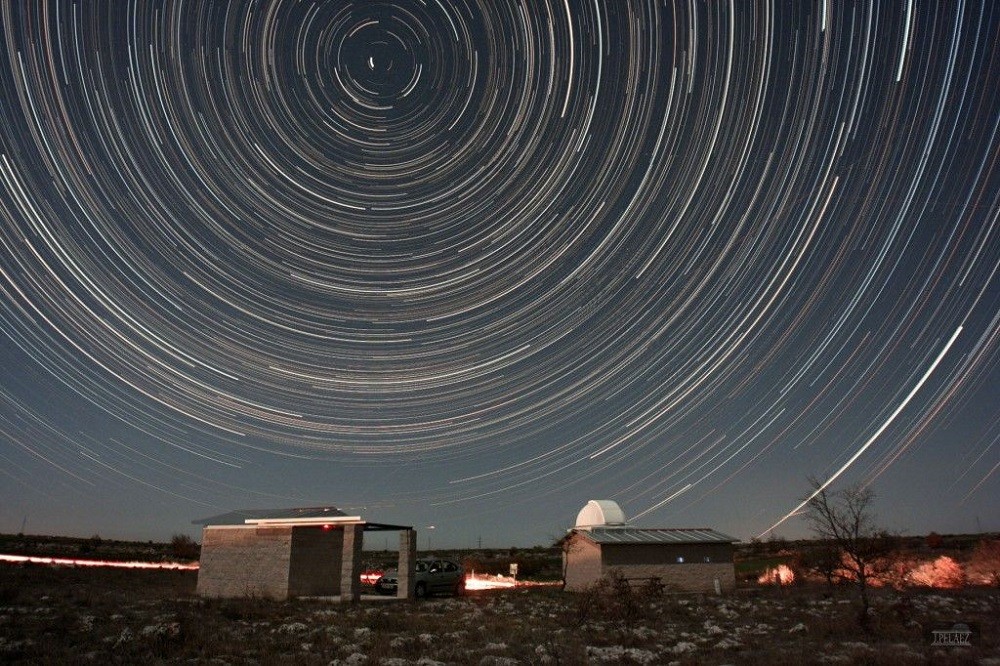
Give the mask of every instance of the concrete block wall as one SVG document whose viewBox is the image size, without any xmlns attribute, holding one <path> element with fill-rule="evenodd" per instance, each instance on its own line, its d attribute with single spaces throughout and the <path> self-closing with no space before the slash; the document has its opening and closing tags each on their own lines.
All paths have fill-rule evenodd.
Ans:
<svg viewBox="0 0 1000 666">
<path fill-rule="evenodd" d="M 663 564 L 619 565 L 605 568 L 604 575 L 610 574 L 614 570 L 629 579 L 643 579 L 657 577 L 668 591 L 699 592 L 714 593 L 715 579 L 719 580 L 722 591 L 732 591 L 735 587 L 735 575 L 733 563 L 686 563 L 684 564 Z"/>
<path fill-rule="evenodd" d="M 571 535 L 565 547 L 564 552 L 565 589 L 569 591 L 581 591 L 592 585 L 604 575 L 600 546 L 578 535 Z"/>
<path fill-rule="evenodd" d="M 626 578 L 633 579 L 659 578 L 667 590 L 714 593 L 716 578 L 724 592 L 735 589 L 735 572 L 732 560 L 732 546 L 728 544 L 704 546 L 697 544 L 688 546 L 639 544 L 628 546 L 617 544 L 601 546 L 578 534 L 569 535 L 564 552 L 565 589 L 569 591 L 582 591 L 593 585 L 603 577 L 616 571 Z M 701 562 L 706 557 L 728 561 Z M 677 562 L 678 556 L 686 558 L 684 563 Z"/>
<path fill-rule="evenodd" d="M 318 526 L 297 526 L 292 528 L 291 554 L 289 566 L 288 596 L 335 596 L 340 594 L 341 584 L 341 564 L 344 535 L 343 529 L 324 529 Z"/>
<path fill-rule="evenodd" d="M 399 542 L 398 580 L 397 597 L 405 599 L 415 599 L 415 570 L 417 539 L 415 530 L 404 530 L 400 533 Z"/>
<path fill-rule="evenodd" d="M 197 589 L 198 594 L 211 597 L 265 597 L 279 599 L 287 598 L 292 538 L 292 527 L 217 526 L 204 528 L 203 535 Z"/>
<path fill-rule="evenodd" d="M 361 556 L 363 544 L 363 525 L 345 525 L 343 529 L 343 543 L 340 576 L 340 595 L 341 601 L 360 601 L 360 589 Z"/>
</svg>

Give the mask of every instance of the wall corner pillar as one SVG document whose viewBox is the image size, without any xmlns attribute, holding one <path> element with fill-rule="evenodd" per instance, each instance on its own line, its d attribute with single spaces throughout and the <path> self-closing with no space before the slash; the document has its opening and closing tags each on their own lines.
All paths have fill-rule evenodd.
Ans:
<svg viewBox="0 0 1000 666">
<path fill-rule="evenodd" d="M 415 599 L 415 571 L 417 540 L 417 535 L 415 529 L 401 530 L 400 537 L 398 571 L 398 580 L 397 597 L 401 599 Z"/>
<path fill-rule="evenodd" d="M 343 552 L 341 566 L 340 600 L 344 602 L 360 602 L 361 590 L 360 577 L 363 540 L 363 524 L 358 524 L 344 526 Z"/>
</svg>

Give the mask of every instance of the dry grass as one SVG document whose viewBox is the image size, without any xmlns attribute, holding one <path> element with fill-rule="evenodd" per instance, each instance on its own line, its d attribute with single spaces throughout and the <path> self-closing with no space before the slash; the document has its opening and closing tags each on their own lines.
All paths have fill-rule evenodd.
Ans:
<svg viewBox="0 0 1000 666">
<path fill-rule="evenodd" d="M 1000 597 L 995 589 L 940 592 L 877 593 L 871 635 L 858 634 L 855 608 L 849 597 L 825 596 L 823 587 L 748 591 L 725 597 L 663 595 L 662 589 L 634 589 L 610 579 L 588 593 L 570 594 L 549 588 L 496 592 L 413 603 L 386 601 L 344 605 L 313 600 L 277 602 L 262 599 L 206 600 L 194 596 L 196 574 L 189 572 L 52 568 L 30 565 L 0 566 L 0 663 L 58 664 L 63 663 L 128 664 L 191 663 L 242 664 L 424 664 L 583 664 L 587 663 L 774 664 L 831 663 L 860 664 L 963 664 L 985 659 L 1000 665 Z M 938 648 L 930 645 L 929 628 L 958 622 L 972 623 L 979 629 L 972 648 Z"/>
</svg>

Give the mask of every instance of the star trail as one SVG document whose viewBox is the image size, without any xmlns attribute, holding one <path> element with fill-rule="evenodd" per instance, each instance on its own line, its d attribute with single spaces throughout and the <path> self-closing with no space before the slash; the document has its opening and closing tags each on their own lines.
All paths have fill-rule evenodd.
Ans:
<svg viewBox="0 0 1000 666">
<path fill-rule="evenodd" d="M 566 527 L 587 499 L 610 498 L 651 525 L 709 525 L 745 538 L 774 526 L 791 530 L 810 474 L 830 484 L 872 483 L 889 523 L 910 531 L 995 529 L 1000 459 L 1000 9 L 992 3 L 702 2 L 647 0 L 261 0 L 0 1 L 0 528 L 161 535 L 215 509 L 325 503 L 354 508 L 376 519 L 438 525 L 435 541 L 460 545 L 483 533 L 500 543 L 541 543 Z"/>
</svg>

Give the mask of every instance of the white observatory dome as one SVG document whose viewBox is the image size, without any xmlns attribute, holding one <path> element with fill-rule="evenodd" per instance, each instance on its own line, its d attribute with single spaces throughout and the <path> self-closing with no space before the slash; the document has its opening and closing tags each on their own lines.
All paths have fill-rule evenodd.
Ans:
<svg viewBox="0 0 1000 666">
<path fill-rule="evenodd" d="M 624 526 L 626 522 L 625 516 L 622 510 L 616 502 L 611 500 L 590 500 L 587 504 L 578 514 L 575 527 L 586 529 L 594 527 L 613 526 Z"/>
</svg>

